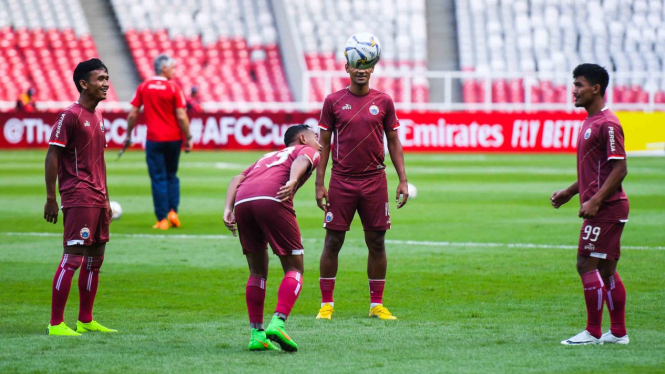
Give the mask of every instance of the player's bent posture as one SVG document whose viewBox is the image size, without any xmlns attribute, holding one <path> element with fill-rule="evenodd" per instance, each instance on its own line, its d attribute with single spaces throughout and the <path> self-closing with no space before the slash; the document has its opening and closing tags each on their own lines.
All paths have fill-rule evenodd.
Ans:
<svg viewBox="0 0 665 374">
<path fill-rule="evenodd" d="M 566 189 L 554 192 L 551 196 L 551 204 L 557 209 L 579 193 L 581 206 L 578 216 L 584 218 L 578 246 L 577 268 L 582 280 L 587 312 L 587 325 L 584 331 L 560 343 L 567 345 L 578 345 L 612 343 L 629 344 L 625 323 L 626 290 L 616 269 L 620 254 L 620 239 L 625 224 L 628 220 L 629 206 L 628 198 L 622 187 L 622 182 L 627 173 L 623 131 L 618 119 L 605 105 L 603 97 L 609 81 L 609 75 L 605 69 L 595 64 L 581 64 L 573 70 L 575 106 L 586 108 L 588 115 L 578 135 L 577 148 L 577 181 Z M 608 305 L 611 323 L 610 331 L 602 335 L 603 301 Z"/>
<path fill-rule="evenodd" d="M 346 70 L 350 76 L 350 85 L 344 89 L 329 95 L 325 99 L 320 119 L 322 155 L 316 176 L 316 197 L 318 206 L 325 211 L 324 226 L 326 233 L 324 247 L 320 261 L 320 287 L 322 298 L 317 319 L 331 319 L 334 308 L 333 294 L 338 266 L 338 256 L 356 211 L 358 211 L 365 234 L 365 241 L 369 251 L 367 272 L 369 277 L 370 307 L 369 316 L 387 320 L 396 319 L 382 303 L 387 265 L 385 249 L 385 234 L 391 225 L 389 210 L 388 190 L 384 161 L 384 133 L 387 139 L 388 149 L 399 178 L 396 200 L 400 209 L 408 200 L 408 190 L 402 148 L 396 131 L 399 125 L 392 100 L 388 94 L 369 88 L 369 81 L 373 68 L 362 70 L 347 65 Z M 324 185 L 326 167 L 331 153 L 333 162 L 328 191 Z"/>
<path fill-rule="evenodd" d="M 58 182 L 64 221 L 63 256 L 53 279 L 51 316 L 47 331 L 48 335 L 60 335 L 77 336 L 87 331 L 116 332 L 94 321 L 92 311 L 98 286 L 99 272 L 104 259 L 105 246 L 109 239 L 109 226 L 112 216 L 107 188 L 104 152 L 106 145 L 104 123 L 101 113 L 95 110 L 100 101 L 105 100 L 109 86 L 109 75 L 106 66 L 98 59 L 92 59 L 78 64 L 74 72 L 73 79 L 80 94 L 79 100 L 61 113 L 52 130 L 45 162 L 45 176 L 47 199 L 44 209 L 44 217 L 47 222 L 57 223 L 59 209 L 55 194 L 56 177 Z M 64 323 L 64 312 L 74 274 L 80 268 L 78 283 L 80 306 L 75 332 Z"/>
<path fill-rule="evenodd" d="M 236 235 L 236 229 L 239 233 L 241 246 L 248 262 L 250 274 L 246 287 L 246 300 L 251 330 L 249 350 L 253 351 L 272 350 L 278 349 L 268 339 L 278 343 L 284 351 L 297 352 L 298 346 L 284 330 L 284 325 L 302 289 L 303 259 L 304 249 L 293 205 L 293 197 L 297 190 L 305 183 L 320 160 L 319 153 L 320 146 L 317 135 L 307 125 L 299 125 L 288 128 L 283 139 L 287 146 L 284 150 L 268 153 L 242 173 L 231 180 L 226 197 L 224 220 L 226 227 Z M 278 300 L 274 315 L 267 329 L 263 329 L 263 317 L 269 258 L 267 250 L 268 243 L 280 259 L 285 275 L 278 290 Z"/>
</svg>

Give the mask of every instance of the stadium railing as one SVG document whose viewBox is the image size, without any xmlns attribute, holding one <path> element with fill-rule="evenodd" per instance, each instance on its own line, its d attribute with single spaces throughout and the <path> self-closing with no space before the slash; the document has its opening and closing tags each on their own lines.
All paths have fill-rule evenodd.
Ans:
<svg viewBox="0 0 665 374">
<path fill-rule="evenodd" d="M 562 111 L 571 112 L 577 110 L 574 106 L 572 98 L 573 82 L 570 72 L 525 73 L 495 72 L 487 73 L 468 71 L 392 71 L 373 74 L 373 77 L 390 77 L 403 79 L 404 91 L 404 100 L 395 100 L 395 106 L 399 111 L 420 110 L 447 112 L 456 111 L 522 111 L 526 112 L 545 111 Z M 298 102 L 206 102 L 202 105 L 204 110 L 209 112 L 220 111 L 252 112 L 271 111 L 319 111 L 323 102 L 309 102 L 309 95 L 312 78 L 322 78 L 326 92 L 332 92 L 334 81 L 349 76 L 343 71 L 303 71 L 302 90 L 302 100 Z M 658 82 L 665 79 L 665 73 L 631 72 L 612 72 L 610 82 L 606 95 L 607 104 L 614 110 L 653 112 L 665 112 L 665 103 L 656 102 L 657 85 L 645 85 L 644 90 L 648 95 L 647 102 L 616 102 L 613 96 L 614 80 L 630 81 L 635 80 Z M 532 93 L 538 81 L 555 81 L 565 82 L 565 102 L 532 102 Z M 517 102 L 497 102 L 493 101 L 492 83 L 501 80 L 520 80 L 524 93 L 524 100 Z M 435 102 L 419 103 L 410 102 L 410 92 L 415 79 L 420 85 L 423 78 L 428 79 L 430 91 L 435 84 L 443 86 L 443 100 Z M 459 91 L 465 81 L 481 82 L 484 86 L 484 96 L 481 102 L 465 102 L 456 100 L 455 90 Z M 56 111 L 71 105 L 71 102 L 38 101 L 38 110 L 43 111 Z M 129 111 L 130 105 L 126 102 L 104 102 L 99 105 L 102 110 L 113 111 Z M 14 101 L 2 101 L 0 105 L 0 111 L 10 111 L 16 106 Z"/>
</svg>

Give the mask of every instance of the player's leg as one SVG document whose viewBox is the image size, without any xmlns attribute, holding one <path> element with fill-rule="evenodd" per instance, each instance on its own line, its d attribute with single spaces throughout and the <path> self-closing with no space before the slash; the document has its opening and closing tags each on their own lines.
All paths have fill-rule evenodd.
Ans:
<svg viewBox="0 0 665 374">
<path fill-rule="evenodd" d="M 165 153 L 166 175 L 168 190 L 168 207 L 169 211 L 168 215 L 168 219 L 172 226 L 176 227 L 180 227 L 180 222 L 177 213 L 180 200 L 180 188 L 179 179 L 177 176 L 178 167 L 181 150 L 182 141 L 177 141 L 173 142 L 166 142 L 167 150 Z"/>
<path fill-rule="evenodd" d="M 370 295 L 370 312 L 368 316 L 386 320 L 397 320 L 383 304 L 383 292 L 385 287 L 387 267 L 387 259 L 385 245 L 385 235 L 390 226 L 390 219 L 386 177 L 382 177 L 364 180 L 361 189 L 363 197 L 360 202 L 358 210 L 365 231 L 365 240 L 368 250 L 368 259 L 367 270 Z"/>
<path fill-rule="evenodd" d="M 285 331 L 285 323 L 289 315 L 301 292 L 303 280 L 302 276 L 304 272 L 303 254 L 291 255 L 279 256 L 285 275 L 279 287 L 277 305 L 270 324 L 266 330 L 266 334 L 268 338 L 280 344 L 281 348 L 288 352 L 294 352 L 298 350 L 298 346 Z"/>
<path fill-rule="evenodd" d="M 166 230 L 170 227 L 167 219 L 168 209 L 168 187 L 166 179 L 166 168 L 162 142 L 158 142 L 146 141 L 146 160 L 151 181 L 151 185 L 154 209 L 157 222 L 152 228 Z"/>
<path fill-rule="evenodd" d="M 345 240 L 346 231 L 340 231 L 331 229 L 327 229 L 323 249 L 320 260 L 320 280 L 319 278 L 321 297 L 321 304 L 320 309 L 316 317 L 318 319 L 331 319 L 334 311 L 334 300 L 333 296 L 338 268 L 338 256 Z"/>
<path fill-rule="evenodd" d="M 104 260 L 106 242 L 94 244 L 85 248 L 84 259 L 79 275 L 78 283 L 80 303 L 79 310 L 79 314 L 76 331 L 80 333 L 95 331 L 109 333 L 118 332 L 116 330 L 105 327 L 93 319 L 93 308 L 98 286 L 100 269 Z"/>
<path fill-rule="evenodd" d="M 629 344 L 629 338 L 626 329 L 625 319 L 626 291 L 623 283 L 616 269 L 618 260 L 601 260 L 599 270 L 605 286 L 606 292 L 605 297 L 610 317 L 611 325 L 610 330 L 601 336 L 601 340 L 606 343 Z"/>
<path fill-rule="evenodd" d="M 587 313 L 587 324 L 585 330 L 578 334 L 560 343 L 567 345 L 577 345 L 602 344 L 600 338 L 602 334 L 602 318 L 604 298 L 605 291 L 601 275 L 598 270 L 601 259 L 580 254 L 577 255 L 577 270 L 581 278 L 582 282 Z"/>
<path fill-rule="evenodd" d="M 88 228 L 92 222 L 88 222 L 84 209 L 78 208 L 67 208 L 63 210 L 63 222 L 64 226 L 63 243 L 63 255 L 56 271 L 52 285 L 52 298 L 50 322 L 47 328 L 47 334 L 52 335 L 61 335 L 76 336 L 80 335 L 68 327 L 64 322 L 64 312 L 70 291 L 73 277 L 75 273 L 80 267 L 83 261 L 83 247 L 85 240 L 89 238 L 91 232 Z"/>
</svg>

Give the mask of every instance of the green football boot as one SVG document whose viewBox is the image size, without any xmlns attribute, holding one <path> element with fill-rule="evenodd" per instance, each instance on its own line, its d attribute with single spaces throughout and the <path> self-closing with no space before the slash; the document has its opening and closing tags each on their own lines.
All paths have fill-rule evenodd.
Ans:
<svg viewBox="0 0 665 374">
<path fill-rule="evenodd" d="M 77 328 L 76 332 L 81 333 L 90 332 L 94 331 L 108 333 L 116 333 L 118 330 L 111 329 L 104 326 L 93 320 L 88 323 L 83 323 L 77 320 Z"/>
<path fill-rule="evenodd" d="M 261 351 L 276 350 L 280 349 L 273 344 L 267 339 L 265 331 L 261 331 L 257 329 L 253 328 L 251 334 L 251 338 L 248 347 L 249 351 Z"/>
<path fill-rule="evenodd" d="M 287 352 L 295 352 L 298 350 L 298 346 L 289 336 L 285 331 L 284 328 L 285 321 L 277 316 L 273 316 L 272 320 L 266 330 L 266 334 L 267 338 L 279 344 L 282 349 Z"/>
<path fill-rule="evenodd" d="M 63 322 L 59 324 L 52 326 L 49 324 L 47 328 L 47 335 L 68 336 L 80 336 L 81 334 L 76 332 L 70 328 Z"/>
</svg>

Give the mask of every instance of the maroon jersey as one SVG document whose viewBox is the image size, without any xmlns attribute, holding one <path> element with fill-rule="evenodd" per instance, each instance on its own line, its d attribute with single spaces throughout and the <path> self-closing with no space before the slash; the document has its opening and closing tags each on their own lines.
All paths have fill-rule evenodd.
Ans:
<svg viewBox="0 0 665 374">
<path fill-rule="evenodd" d="M 618 119 L 609 109 L 603 108 L 602 110 L 585 120 L 578 135 L 577 148 L 577 168 L 580 201 L 581 205 L 592 198 L 603 185 L 613 169 L 610 160 L 626 159 L 623 131 Z M 602 204 L 597 214 L 593 219 L 599 221 L 623 222 L 627 221 L 629 208 L 627 195 L 620 185 Z"/>
<path fill-rule="evenodd" d="M 60 114 L 52 130 L 49 144 L 64 148 L 58 163 L 58 181 L 61 198 L 61 204 L 62 208 L 79 207 L 107 207 L 106 167 L 104 156 L 104 151 L 106 144 L 104 124 L 100 111 L 91 112 L 76 102 Z"/>
<path fill-rule="evenodd" d="M 388 94 L 372 89 L 364 96 L 353 95 L 347 87 L 326 97 L 321 114 L 319 126 L 323 130 L 332 131 L 334 135 L 331 148 L 333 163 L 331 175 L 345 177 L 377 175 L 384 173 L 384 133 L 396 130 L 400 126 L 395 111 L 393 102 Z"/>
<path fill-rule="evenodd" d="M 310 169 L 301 179 L 296 187 L 296 191 L 306 182 L 320 161 L 319 152 L 309 146 L 303 145 L 286 147 L 284 150 L 269 153 L 265 155 L 242 173 L 246 178 L 238 186 L 235 205 L 254 200 L 264 199 L 280 201 L 277 197 L 279 190 L 289 181 L 290 177 L 291 166 L 299 155 L 305 155 L 311 163 Z M 284 203 L 292 207 L 292 197 Z"/>
</svg>

